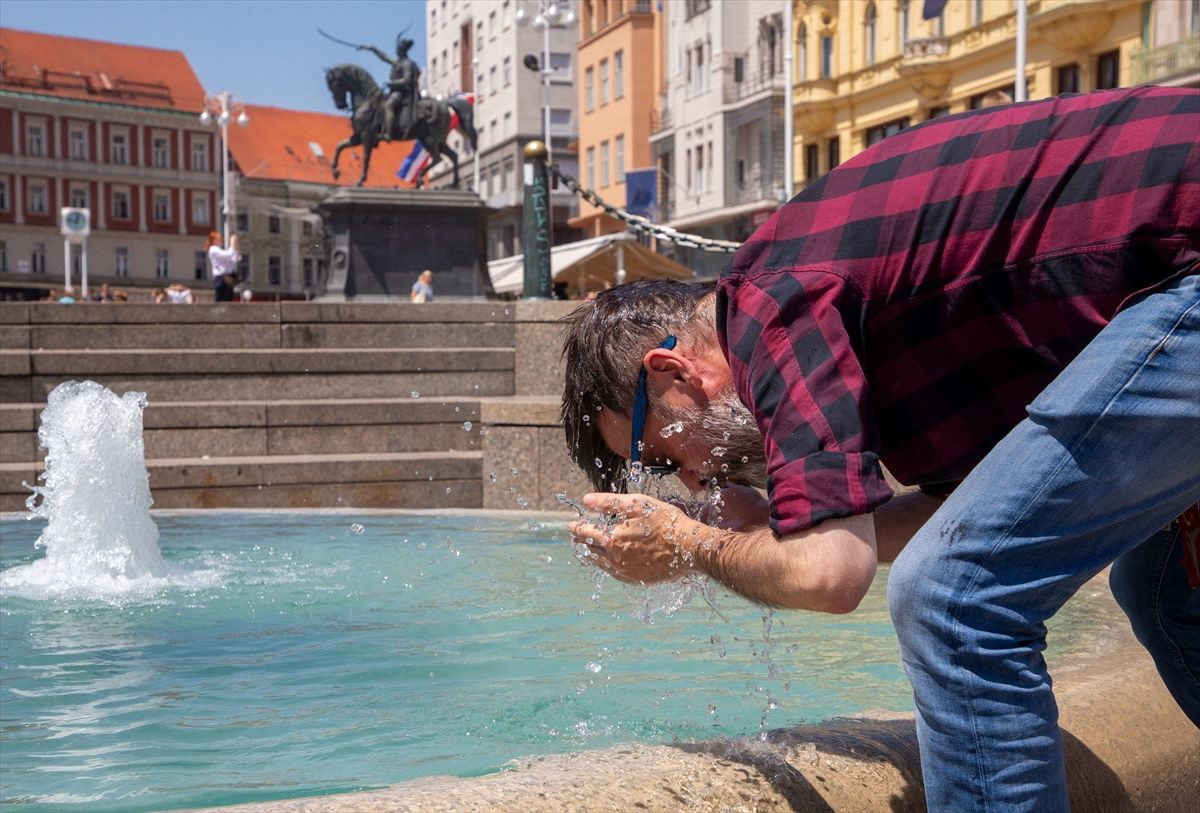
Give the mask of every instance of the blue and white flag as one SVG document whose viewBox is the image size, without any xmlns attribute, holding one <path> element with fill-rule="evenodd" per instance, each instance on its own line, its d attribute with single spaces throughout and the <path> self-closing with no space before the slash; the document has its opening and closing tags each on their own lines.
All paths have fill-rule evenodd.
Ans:
<svg viewBox="0 0 1200 813">
<path fill-rule="evenodd" d="M 658 214 L 657 197 L 657 168 L 629 170 L 625 175 L 626 199 L 626 210 L 631 214 L 641 216 L 653 221 L 657 219 Z"/>
<path fill-rule="evenodd" d="M 399 179 L 408 182 L 415 182 L 420 174 L 430 161 L 430 156 L 420 141 L 414 141 L 411 151 L 399 168 L 396 174 Z"/>
</svg>

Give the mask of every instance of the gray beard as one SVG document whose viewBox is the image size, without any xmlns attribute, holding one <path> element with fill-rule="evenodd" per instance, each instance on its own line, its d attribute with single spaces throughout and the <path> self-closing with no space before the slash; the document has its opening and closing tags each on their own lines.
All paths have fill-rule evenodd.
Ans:
<svg viewBox="0 0 1200 813">
<path fill-rule="evenodd" d="M 722 469 L 717 479 L 763 489 L 767 486 L 766 460 L 763 440 L 751 413 L 730 389 L 713 398 L 702 408 L 687 407 L 668 410 L 667 420 L 680 421 L 688 428 L 688 443 L 714 451 L 711 458 Z"/>
</svg>

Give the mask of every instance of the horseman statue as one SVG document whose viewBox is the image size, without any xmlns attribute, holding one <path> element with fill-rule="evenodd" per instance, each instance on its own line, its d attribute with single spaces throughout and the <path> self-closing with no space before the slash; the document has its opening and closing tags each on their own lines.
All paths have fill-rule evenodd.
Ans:
<svg viewBox="0 0 1200 813">
<path fill-rule="evenodd" d="M 448 133 L 457 128 L 474 150 L 477 145 L 477 134 L 473 124 L 472 98 L 458 94 L 446 100 L 423 98 L 420 93 L 421 68 L 407 55 L 414 43 L 402 33 L 396 37 L 395 58 L 375 46 L 357 45 L 335 38 L 318 29 L 323 36 L 340 44 L 371 52 L 391 66 L 389 79 L 381 90 L 368 71 L 356 65 L 342 64 L 326 70 L 326 82 L 338 110 L 350 110 L 353 134 L 337 146 L 331 168 L 334 179 L 339 177 L 338 161 L 343 150 L 361 145 L 363 149 L 362 172 L 357 184 L 362 185 L 366 180 L 372 151 L 380 141 L 415 140 L 420 142 L 431 158 L 416 175 L 415 184 L 420 189 L 427 173 L 444 157 L 449 157 L 453 165 L 452 186 L 457 187 L 459 180 L 458 154 L 446 144 Z"/>
<path fill-rule="evenodd" d="M 382 135 L 386 141 L 411 139 L 410 133 L 416 113 L 417 101 L 420 97 L 420 82 L 421 70 L 408 54 L 415 41 L 404 37 L 402 33 L 396 38 L 396 57 L 391 57 L 379 48 L 367 45 L 359 45 L 356 49 L 369 51 L 391 66 L 390 78 L 384 87 L 386 95 L 385 118 Z"/>
</svg>

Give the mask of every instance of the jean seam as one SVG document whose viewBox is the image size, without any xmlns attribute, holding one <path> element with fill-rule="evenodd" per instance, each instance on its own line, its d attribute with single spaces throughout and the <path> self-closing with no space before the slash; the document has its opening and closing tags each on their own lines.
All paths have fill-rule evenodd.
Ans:
<svg viewBox="0 0 1200 813">
<path fill-rule="evenodd" d="M 951 615 L 957 639 L 962 640 L 960 614 L 968 596 L 973 593 L 984 564 L 992 558 L 999 547 L 1013 536 L 1013 530 L 1026 515 L 1032 506 L 1061 472 L 1066 463 L 1087 440 L 1099 422 L 1108 415 L 1114 402 L 1128 389 L 1131 383 L 1176 332 L 1191 312 L 1200 306 L 1198 301 L 1183 311 L 1167 331 L 1155 342 L 1153 347 L 1110 398 L 1101 411 L 1096 414 L 1074 444 L 1061 457 L 1056 467 L 1044 477 L 1040 487 L 1025 503 L 1021 510 L 988 551 L 984 559 L 975 566 L 972 576 L 959 598 L 953 603 L 954 611 Z M 980 784 L 985 793 L 983 813 L 991 809 L 991 784 L 983 762 L 983 749 L 979 740 L 979 727 L 975 711 L 976 699 L 974 687 L 962 677 L 967 671 L 961 664 L 960 658 L 956 657 L 956 668 L 961 683 L 969 700 L 966 707 L 977 757 L 976 766 L 980 773 Z M 1051 694 L 1053 704 L 1058 707 Z"/>
<path fill-rule="evenodd" d="M 1177 526 L 1173 532 L 1170 544 L 1156 563 L 1151 592 L 1153 621 L 1160 638 L 1169 648 L 1170 655 L 1175 664 L 1193 685 L 1200 689 L 1200 679 L 1190 669 L 1186 658 L 1174 638 L 1170 635 L 1161 619 L 1161 601 L 1162 585 L 1181 536 L 1181 531 Z"/>
</svg>

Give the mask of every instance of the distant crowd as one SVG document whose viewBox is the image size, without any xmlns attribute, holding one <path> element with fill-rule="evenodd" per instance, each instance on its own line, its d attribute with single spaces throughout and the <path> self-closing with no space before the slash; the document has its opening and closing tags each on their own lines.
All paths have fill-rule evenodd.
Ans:
<svg viewBox="0 0 1200 813">
<path fill-rule="evenodd" d="M 40 302 L 56 302 L 61 304 L 94 303 L 102 303 L 113 302 L 118 303 L 135 302 L 161 304 L 192 304 L 196 301 L 192 290 L 181 283 L 175 282 L 165 288 L 156 288 L 147 293 L 139 291 L 133 294 L 121 289 L 111 289 L 107 283 L 103 283 L 86 297 L 78 295 L 76 291 L 56 288 L 49 288 Z"/>
</svg>

